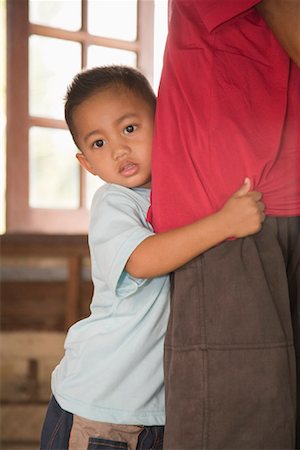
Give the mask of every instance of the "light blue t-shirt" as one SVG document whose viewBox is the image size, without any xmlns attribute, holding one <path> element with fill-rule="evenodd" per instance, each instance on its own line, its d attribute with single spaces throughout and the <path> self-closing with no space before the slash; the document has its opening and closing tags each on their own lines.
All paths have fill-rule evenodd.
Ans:
<svg viewBox="0 0 300 450">
<path fill-rule="evenodd" d="M 151 279 L 138 279 L 131 276 L 124 270 L 128 258 L 136 247 L 146 238 L 154 234 L 150 224 L 146 220 L 150 191 L 142 188 L 132 189 L 112 184 L 106 184 L 97 191 L 92 202 L 89 237 L 94 291 L 91 306 L 91 316 L 78 322 L 69 329 L 65 343 L 65 356 L 52 374 L 52 392 L 62 408 L 72 413 L 91 420 L 130 425 L 163 425 L 165 420 L 164 407 L 163 363 L 163 343 L 169 315 L 169 276 L 163 276 Z"/>
</svg>

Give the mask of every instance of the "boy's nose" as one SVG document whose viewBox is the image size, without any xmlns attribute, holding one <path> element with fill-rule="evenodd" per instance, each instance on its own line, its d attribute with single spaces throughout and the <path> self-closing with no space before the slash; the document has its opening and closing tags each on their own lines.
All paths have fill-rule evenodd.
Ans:
<svg viewBox="0 0 300 450">
<path fill-rule="evenodd" d="M 129 147 L 126 145 L 119 143 L 114 146 L 112 150 L 112 156 L 114 160 L 120 159 L 121 158 L 127 156 L 130 151 Z"/>
</svg>

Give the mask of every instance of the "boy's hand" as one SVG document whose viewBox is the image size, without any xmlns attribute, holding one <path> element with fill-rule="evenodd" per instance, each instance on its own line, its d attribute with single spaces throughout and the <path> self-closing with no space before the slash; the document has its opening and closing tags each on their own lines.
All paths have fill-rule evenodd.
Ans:
<svg viewBox="0 0 300 450">
<path fill-rule="evenodd" d="M 251 184 L 249 178 L 246 178 L 243 184 L 237 192 L 228 200 L 220 211 L 223 217 L 224 223 L 228 230 L 229 235 L 236 238 L 243 237 L 260 231 L 262 223 L 265 219 L 264 211 L 265 207 L 264 203 L 261 201 L 262 195 L 260 192 L 254 191 L 250 192 L 250 186 Z"/>
</svg>

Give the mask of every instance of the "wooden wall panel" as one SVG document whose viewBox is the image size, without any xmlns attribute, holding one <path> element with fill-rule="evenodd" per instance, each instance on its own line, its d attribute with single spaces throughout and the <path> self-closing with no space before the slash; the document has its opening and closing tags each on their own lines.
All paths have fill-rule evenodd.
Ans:
<svg viewBox="0 0 300 450">
<path fill-rule="evenodd" d="M 23 280 L 13 276 L 14 267 L 10 265 L 9 270 L 13 274 L 6 280 L 2 280 L 1 291 L 1 329 L 6 331 L 13 330 L 35 330 L 62 331 L 66 330 L 75 322 L 88 315 L 93 289 L 91 279 L 83 280 L 83 266 L 84 260 L 89 259 L 89 253 L 86 235 L 46 235 L 8 234 L 0 236 L 0 242 L 2 261 L 2 266 L 5 266 L 5 258 L 16 261 L 21 257 L 24 265 L 27 256 L 29 266 L 34 271 L 33 260 L 36 267 L 49 257 L 66 262 L 67 272 L 62 279 L 45 281 L 39 279 Z"/>
<path fill-rule="evenodd" d="M 67 304 L 66 295 L 66 283 L 61 281 L 40 282 L 38 281 L 4 281 L 1 287 L 1 311 L 0 326 L 2 331 L 30 330 L 51 331 L 64 331 L 66 328 L 66 308 Z M 92 283 L 87 281 L 80 285 L 80 295 L 75 316 L 74 311 L 68 316 L 73 316 L 74 320 L 69 325 L 82 318 L 86 317 L 89 313 L 89 306 L 92 294 Z"/>
</svg>

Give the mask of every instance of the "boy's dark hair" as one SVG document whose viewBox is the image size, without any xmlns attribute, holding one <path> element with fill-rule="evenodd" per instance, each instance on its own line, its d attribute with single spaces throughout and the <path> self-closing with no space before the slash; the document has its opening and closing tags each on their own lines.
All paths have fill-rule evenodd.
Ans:
<svg viewBox="0 0 300 450">
<path fill-rule="evenodd" d="M 75 142 L 73 121 L 72 119 L 75 108 L 92 95 L 98 91 L 102 91 L 112 86 L 122 86 L 139 95 L 149 104 L 155 109 L 156 101 L 156 96 L 150 84 L 144 75 L 138 70 L 132 67 L 119 65 L 112 65 L 108 66 L 102 66 L 83 71 L 77 74 L 68 88 L 65 99 L 65 119 Z"/>
</svg>

